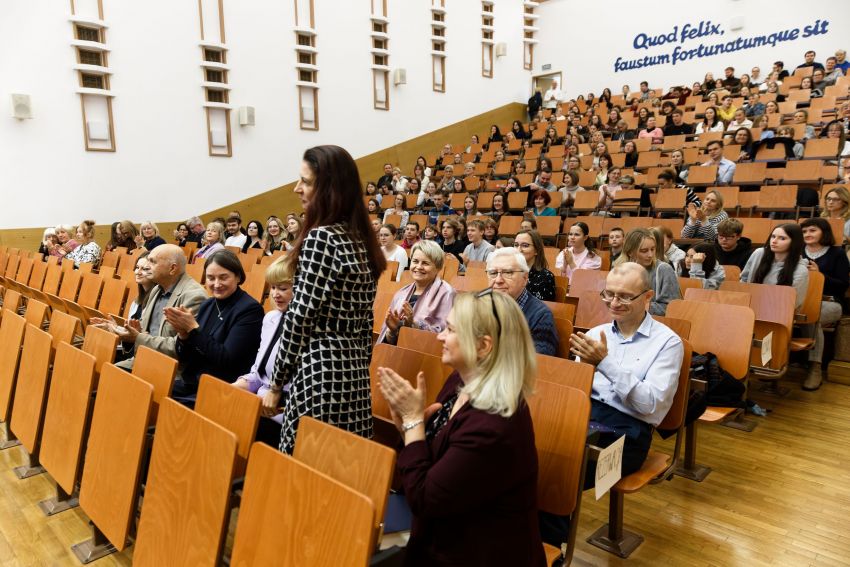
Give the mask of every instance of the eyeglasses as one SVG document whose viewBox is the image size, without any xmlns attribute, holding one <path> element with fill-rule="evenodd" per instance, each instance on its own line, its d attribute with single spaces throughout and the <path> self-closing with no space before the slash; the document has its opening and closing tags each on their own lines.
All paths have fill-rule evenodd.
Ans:
<svg viewBox="0 0 850 567">
<path fill-rule="evenodd" d="M 609 290 L 602 290 L 599 295 L 604 303 L 611 304 L 616 299 L 621 305 L 626 306 L 630 304 L 648 291 L 650 289 L 646 289 L 638 294 L 630 297 L 610 292 Z"/>
<path fill-rule="evenodd" d="M 532 247 L 534 245 L 531 243 L 525 243 L 515 242 L 514 245 L 515 248 L 528 249 Z"/>
<path fill-rule="evenodd" d="M 835 197 L 831 197 L 827 196 L 829 197 L 825 197 L 825 201 L 831 202 L 842 201 L 842 199 Z"/>
<path fill-rule="evenodd" d="M 515 274 L 519 273 L 519 270 L 490 270 L 486 272 L 488 277 L 493 280 L 501 276 L 505 280 L 512 280 Z"/>
<path fill-rule="evenodd" d="M 502 331 L 502 327 L 501 323 L 495 304 L 495 298 L 493 297 L 494 291 L 492 287 L 491 287 L 477 293 L 475 297 L 478 298 L 482 298 L 490 295 L 491 306 L 493 315 L 496 320 L 498 328 L 498 336 L 500 336 Z"/>
</svg>

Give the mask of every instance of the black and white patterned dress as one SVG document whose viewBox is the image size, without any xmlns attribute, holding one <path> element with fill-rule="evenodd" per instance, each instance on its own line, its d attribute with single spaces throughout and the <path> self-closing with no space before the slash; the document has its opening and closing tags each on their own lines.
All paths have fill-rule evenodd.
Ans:
<svg viewBox="0 0 850 567">
<path fill-rule="evenodd" d="M 292 454 L 299 418 L 307 415 L 368 438 L 372 437 L 372 413 L 369 370 L 372 347 L 373 309 L 377 288 L 377 283 L 370 269 L 366 245 L 361 241 L 353 241 L 345 223 L 312 229 L 305 238 L 300 252 L 292 300 L 285 314 L 282 333 L 272 381 L 276 385 L 291 384 L 284 408 L 280 450 Z"/>
</svg>

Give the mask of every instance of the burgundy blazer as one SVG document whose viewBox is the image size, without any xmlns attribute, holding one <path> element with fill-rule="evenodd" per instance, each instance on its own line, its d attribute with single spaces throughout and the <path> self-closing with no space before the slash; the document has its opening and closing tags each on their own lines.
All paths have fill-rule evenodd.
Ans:
<svg viewBox="0 0 850 567">
<path fill-rule="evenodd" d="M 511 418 L 505 418 L 476 409 L 468 402 L 446 424 L 430 442 L 420 441 L 409 444 L 400 453 L 398 464 L 406 496 L 414 517 L 406 561 L 407 566 L 481 566 L 542 567 L 546 563 L 540 536 L 536 503 L 538 466 L 532 422 L 528 407 L 524 403 Z M 463 383 L 455 372 L 448 379 L 437 399 L 442 405 Z"/>
</svg>

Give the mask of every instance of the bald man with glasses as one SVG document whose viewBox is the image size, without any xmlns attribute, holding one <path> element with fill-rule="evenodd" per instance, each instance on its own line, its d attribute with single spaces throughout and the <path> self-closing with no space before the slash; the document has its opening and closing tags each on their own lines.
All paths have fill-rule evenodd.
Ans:
<svg viewBox="0 0 850 567">
<path fill-rule="evenodd" d="M 653 294 L 647 271 L 637 263 L 627 262 L 612 268 L 607 277 L 605 289 L 599 293 L 614 321 L 571 336 L 571 352 L 584 362 L 595 366 L 591 398 L 591 424 L 595 424 L 599 435 L 596 445 L 606 447 L 625 435 L 621 473 L 626 476 L 640 469 L 649 451 L 653 430 L 663 419 L 673 403 L 684 353 L 682 341 L 672 330 L 652 318 L 648 311 Z M 569 532 L 569 517 L 539 512 L 542 540 L 553 545 L 560 545 L 562 535 Z M 587 462 L 584 489 L 590 489 L 595 485 L 596 461 Z"/>
<path fill-rule="evenodd" d="M 596 366 L 593 383 L 591 420 L 599 423 L 614 431 L 602 433 L 600 444 L 607 447 L 622 435 L 626 436 L 622 465 L 623 477 L 639 470 L 647 455 L 652 437 L 652 430 L 662 421 L 672 404 L 675 396 L 683 353 L 682 341 L 672 330 L 652 318 L 648 311 L 653 294 L 647 270 L 637 263 L 627 262 L 613 268 L 607 276 L 605 289 L 600 294 L 614 321 L 571 336 L 571 352 L 585 362 Z M 595 478 L 594 471 L 590 470 L 585 478 L 592 484 Z"/>
</svg>

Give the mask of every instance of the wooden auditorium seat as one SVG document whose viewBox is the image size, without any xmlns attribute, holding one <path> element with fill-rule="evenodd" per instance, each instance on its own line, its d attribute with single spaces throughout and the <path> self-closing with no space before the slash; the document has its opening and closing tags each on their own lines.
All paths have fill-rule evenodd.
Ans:
<svg viewBox="0 0 850 567">
<path fill-rule="evenodd" d="M 590 409 L 590 399 L 585 391 L 542 379 L 537 382 L 534 394 L 527 400 L 535 429 L 535 442 L 538 454 L 538 507 L 541 511 L 560 516 L 569 516 L 569 533 L 564 534 L 560 548 L 544 544 L 547 561 L 547 565 L 553 565 L 556 559 L 561 559 L 563 565 L 569 565 L 573 556 L 578 525 L 586 459 L 586 440 Z"/>
<path fill-rule="evenodd" d="M 374 529 L 375 506 L 368 497 L 301 462 L 261 443 L 255 443 L 251 450 L 230 565 L 276 565 L 284 567 L 362 567 L 367 565 L 373 550 L 372 544 Z M 201 561 L 184 564 L 201 565 L 214 565 L 215 555 Z"/>
<path fill-rule="evenodd" d="M 39 502 L 39 506 L 46 515 L 50 516 L 78 505 L 76 486 L 78 481 L 93 392 L 95 385 L 95 370 L 96 360 L 94 356 L 61 341 L 56 349 L 53 372 L 51 379 L 42 433 L 40 459 L 43 466 L 56 483 L 56 497 Z"/>
<path fill-rule="evenodd" d="M 53 358 L 52 340 L 50 334 L 31 324 L 26 328 L 18 375 L 18 380 L 11 415 L 11 429 L 14 435 L 20 442 L 23 452 L 23 464 L 13 469 L 18 478 L 27 478 L 45 472 L 39 461 L 39 453 L 46 398 L 49 386 L 50 368 Z"/>
<path fill-rule="evenodd" d="M 123 549 L 129 544 L 128 540 L 135 520 L 146 435 L 153 392 L 152 385 L 110 364 L 105 364 L 102 370 L 92 418 L 79 494 L 80 506 L 91 521 L 92 537 L 70 547 L 81 563 L 87 563 Z"/>
<path fill-rule="evenodd" d="M 26 326 L 25 318 L 4 307 L 2 320 L 0 320 L 0 419 L 4 438 L 0 444 L 0 450 L 19 445 L 12 432 L 9 423 L 21 356 L 21 347 L 23 343 Z M 7 294 L 11 292 L 7 289 Z"/>
<path fill-rule="evenodd" d="M 161 405 L 133 555 L 133 562 L 140 567 L 160 567 L 164 565 L 178 565 L 212 567 L 219 565 L 226 524 L 230 509 L 230 494 L 238 442 L 235 434 L 210 420 L 170 399 L 165 399 Z M 287 482 L 286 477 L 273 474 L 275 470 L 267 470 L 269 474 L 261 490 L 264 505 L 268 503 L 267 497 L 279 482 Z M 283 550 L 281 536 L 290 530 L 275 529 L 274 537 L 270 534 L 263 539 L 279 552 Z M 281 508 L 274 506 L 268 511 L 280 519 Z M 266 446 L 267 451 L 278 452 Z M 186 525 L 191 518 L 191 526 Z"/>
<path fill-rule="evenodd" d="M 395 470 L 396 453 L 393 449 L 305 415 L 299 421 L 293 457 L 300 462 L 369 498 L 373 504 L 375 513 L 373 520 L 374 534 L 371 546 L 375 550 L 380 542 L 390 488 Z"/>
<path fill-rule="evenodd" d="M 716 355 L 720 366 L 738 380 L 745 380 L 749 370 L 749 359 L 755 320 L 755 315 L 752 309 L 745 306 L 689 300 L 674 300 L 668 305 L 667 316 L 691 321 L 689 340 L 695 352 L 703 354 L 710 352 Z M 697 426 L 700 421 L 710 423 L 723 421 L 739 413 L 739 408 L 722 408 L 710 406 L 700 419 L 687 424 L 686 434 L 685 458 L 681 466 L 677 469 L 676 474 L 692 480 L 701 481 L 711 472 L 710 468 L 696 463 L 697 440 Z"/>
<path fill-rule="evenodd" d="M 261 398 L 255 394 L 234 386 L 229 383 L 208 374 L 202 374 L 200 379 L 195 406 L 196 412 L 236 435 L 237 443 L 237 453 L 234 468 L 234 477 L 244 476 L 251 445 L 255 439 L 260 416 Z"/>
</svg>

